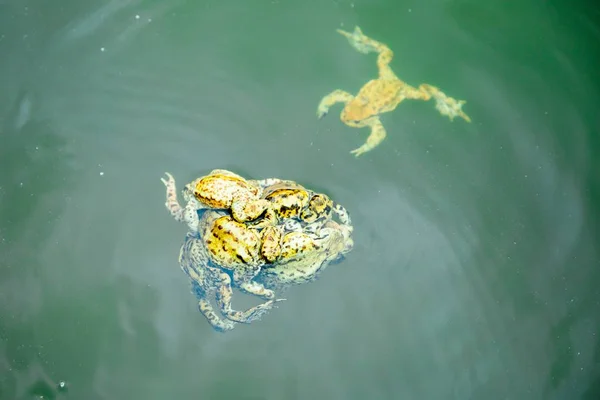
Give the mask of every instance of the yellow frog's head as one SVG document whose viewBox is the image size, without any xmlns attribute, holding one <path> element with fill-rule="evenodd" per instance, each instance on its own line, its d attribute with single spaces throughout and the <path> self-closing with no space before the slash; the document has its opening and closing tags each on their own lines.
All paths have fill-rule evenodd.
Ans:
<svg viewBox="0 0 600 400">
<path fill-rule="evenodd" d="M 347 125 L 351 126 L 360 127 L 363 122 L 367 119 L 377 114 L 367 99 L 357 96 L 353 100 L 346 104 L 341 114 L 341 118 Z"/>
</svg>

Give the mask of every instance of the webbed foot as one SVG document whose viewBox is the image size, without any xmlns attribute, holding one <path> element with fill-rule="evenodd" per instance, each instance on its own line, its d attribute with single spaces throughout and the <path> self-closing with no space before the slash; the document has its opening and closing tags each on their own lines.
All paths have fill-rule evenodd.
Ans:
<svg viewBox="0 0 600 400">
<path fill-rule="evenodd" d="M 386 131 L 380 121 L 378 117 L 372 117 L 367 121 L 367 125 L 371 127 L 371 132 L 366 141 L 363 145 L 356 149 L 349 152 L 357 157 L 371 150 L 377 146 L 385 139 L 386 135 Z"/>
<path fill-rule="evenodd" d="M 353 95 L 345 91 L 337 89 L 322 98 L 318 106 L 317 111 L 317 117 L 320 119 L 324 117 L 329 112 L 329 108 L 333 105 L 339 102 L 346 104 L 351 101 L 354 97 Z"/>
<path fill-rule="evenodd" d="M 277 303 L 286 299 L 273 299 L 266 302 L 251 308 L 245 311 L 234 311 L 230 309 L 229 310 L 221 308 L 223 315 L 230 320 L 235 322 L 248 324 L 261 319 L 263 315 L 264 315 L 273 308 L 277 308 Z M 220 307 L 222 307 L 221 301 L 217 298 Z"/>
<path fill-rule="evenodd" d="M 355 48 L 359 52 L 365 54 L 378 51 L 377 47 L 374 45 L 373 40 L 364 35 L 359 27 L 355 25 L 355 29 L 352 33 L 339 29 L 335 30 L 347 38 L 351 46 Z"/>
<path fill-rule="evenodd" d="M 275 298 L 275 293 L 271 290 L 266 288 L 261 284 L 254 281 L 246 281 L 238 285 L 239 289 L 248 294 L 251 294 L 262 298 L 267 300 L 271 300 Z"/>
<path fill-rule="evenodd" d="M 461 117 L 467 122 L 471 122 L 470 117 L 462 110 L 462 106 L 467 102 L 464 100 L 457 100 L 453 98 L 448 96 L 436 87 L 427 84 L 423 84 L 422 87 L 429 92 L 436 102 L 435 108 L 443 115 L 447 115 L 452 122 L 455 117 Z"/>
</svg>

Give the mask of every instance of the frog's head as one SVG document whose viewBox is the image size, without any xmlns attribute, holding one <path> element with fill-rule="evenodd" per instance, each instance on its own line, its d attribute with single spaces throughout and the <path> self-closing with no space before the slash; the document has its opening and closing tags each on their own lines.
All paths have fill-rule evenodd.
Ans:
<svg viewBox="0 0 600 400">
<path fill-rule="evenodd" d="M 341 119 L 346 123 L 351 126 L 359 126 L 363 121 L 376 114 L 370 104 L 368 100 L 362 97 L 357 96 L 344 107 L 341 114 Z"/>
<path fill-rule="evenodd" d="M 332 210 L 333 203 L 327 195 L 323 194 L 315 194 L 310 200 L 307 208 L 302 211 L 300 216 L 303 221 L 310 223 L 314 222 L 318 219 L 323 218 L 329 218 L 331 214 Z"/>
</svg>

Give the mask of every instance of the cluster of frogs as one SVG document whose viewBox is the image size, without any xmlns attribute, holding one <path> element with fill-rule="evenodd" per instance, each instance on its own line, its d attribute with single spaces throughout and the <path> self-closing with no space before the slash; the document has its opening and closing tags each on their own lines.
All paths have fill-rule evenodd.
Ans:
<svg viewBox="0 0 600 400">
<path fill-rule="evenodd" d="M 185 206 L 178 204 L 174 177 L 167 173 L 167 179 L 162 179 L 167 189 L 166 207 L 174 218 L 188 225 L 189 231 L 179 253 L 179 265 L 191 279 L 201 312 L 216 330 L 225 331 L 233 329 L 236 323 L 250 323 L 258 319 L 283 299 L 277 298 L 275 292 L 280 292 L 289 286 L 314 280 L 326 266 L 344 257 L 353 247 L 351 222 L 347 211 L 324 194 L 315 193 L 293 181 L 274 178 L 259 180 L 248 180 L 232 172 L 224 170 L 214 170 L 209 174 L 187 184 L 183 190 Z M 354 95 L 338 89 L 323 97 L 317 108 L 317 118 L 323 118 L 335 103 L 345 104 L 339 118 L 350 127 L 370 127 L 370 134 L 364 144 L 350 153 L 358 157 L 379 145 L 387 135 L 379 115 L 394 110 L 405 98 L 426 101 L 434 98 L 437 111 L 451 120 L 458 116 L 470 123 L 470 119 L 461 109 L 466 102 L 449 97 L 436 87 L 428 84 L 413 87 L 398 78 L 389 66 L 394 54 L 388 46 L 364 35 L 358 25 L 353 32 L 336 30 L 348 39 L 351 46 L 362 54 L 377 53 L 378 77 L 369 81 Z M 235 286 L 242 291 L 263 298 L 265 302 L 244 311 L 232 310 L 232 290 Z M 221 317 L 209 302 L 213 297 L 218 305 Z"/>
<path fill-rule="evenodd" d="M 314 281 L 325 267 L 343 258 L 353 247 L 351 219 L 344 207 L 332 201 L 327 195 L 314 192 L 293 181 L 274 178 L 259 180 L 248 180 L 230 171 L 218 169 L 185 185 L 182 193 L 186 204 L 182 207 L 178 201 L 174 177 L 168 173 L 162 180 L 166 187 L 166 208 L 177 221 L 186 223 L 189 229 L 179 255 L 180 266 L 192 281 L 192 288 L 198 300 L 199 310 L 217 331 L 227 331 L 233 329 L 236 323 L 250 323 L 259 319 L 282 299 L 276 297 L 276 291 L 282 293 L 288 286 Z M 232 310 L 232 295 L 234 287 L 246 293 L 260 297 L 267 301 L 244 311 Z M 211 304 L 213 297 L 220 311 L 221 317 Z"/>
</svg>

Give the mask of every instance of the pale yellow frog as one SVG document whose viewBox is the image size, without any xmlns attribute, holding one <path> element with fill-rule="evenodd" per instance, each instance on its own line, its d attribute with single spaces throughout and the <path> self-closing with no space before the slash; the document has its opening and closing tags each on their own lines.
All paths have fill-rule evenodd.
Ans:
<svg viewBox="0 0 600 400">
<path fill-rule="evenodd" d="M 352 33 L 338 29 L 337 32 L 345 36 L 356 50 L 365 54 L 375 52 L 379 53 L 377 63 L 379 77 L 368 82 L 361 88 L 356 96 L 342 90 L 336 90 L 325 96 L 321 101 L 318 107 L 317 114 L 318 118 L 325 116 L 333 104 L 340 102 L 345 104 L 340 117 L 345 124 L 352 127 L 370 127 L 371 131 L 369 136 L 364 144 L 350 153 L 358 156 L 371 150 L 383 141 L 386 136 L 386 131 L 380 120 L 380 114 L 394 110 L 403 99 L 412 99 L 428 101 L 433 97 L 436 101 L 436 108 L 441 114 L 449 117 L 451 121 L 458 116 L 470 123 L 470 118 L 461 110 L 466 101 L 452 98 L 447 96 L 436 87 L 426 84 L 421 84 L 418 88 L 414 88 L 397 77 L 389 66 L 394 53 L 387 46 L 364 35 L 357 25 Z"/>
</svg>

